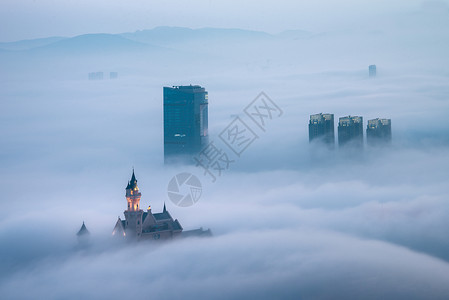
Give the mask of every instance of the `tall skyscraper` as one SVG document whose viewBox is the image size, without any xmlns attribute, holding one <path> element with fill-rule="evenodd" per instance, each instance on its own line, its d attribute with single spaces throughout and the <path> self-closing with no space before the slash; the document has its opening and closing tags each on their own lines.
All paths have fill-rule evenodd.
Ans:
<svg viewBox="0 0 449 300">
<path fill-rule="evenodd" d="M 164 157 L 165 163 L 175 162 L 177 161 L 190 162 L 193 156 L 199 153 L 208 143 L 208 94 L 204 87 L 196 85 L 182 86 L 164 87 L 163 92 L 164 104 Z"/>
<path fill-rule="evenodd" d="M 370 65 L 369 68 L 369 77 L 376 77 L 376 65 Z"/>
<path fill-rule="evenodd" d="M 367 140 L 367 144 L 372 146 L 376 145 L 385 144 L 391 143 L 392 136 L 391 131 L 391 119 L 382 119 L 376 118 L 368 121 L 366 132 Z"/>
<path fill-rule="evenodd" d="M 328 114 L 318 113 L 320 114 L 311 115 L 309 123 L 309 142 L 312 142 L 314 140 L 320 140 L 322 141 L 331 147 L 334 147 L 335 143 L 334 130 L 334 114 Z"/>
<path fill-rule="evenodd" d="M 363 147 L 363 117 L 359 116 L 348 116 L 339 118 L 338 133 L 338 143 L 340 147 L 346 145 L 350 145 L 359 147 Z"/>
</svg>

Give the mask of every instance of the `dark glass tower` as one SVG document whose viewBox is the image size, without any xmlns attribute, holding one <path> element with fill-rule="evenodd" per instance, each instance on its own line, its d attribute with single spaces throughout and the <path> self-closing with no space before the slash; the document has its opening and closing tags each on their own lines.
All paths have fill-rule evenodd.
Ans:
<svg viewBox="0 0 449 300">
<path fill-rule="evenodd" d="M 191 162 L 193 156 L 199 153 L 208 143 L 208 94 L 204 87 L 196 85 L 182 86 L 164 87 L 163 93 L 164 103 L 164 157 L 165 163 L 180 161 L 181 162 Z"/>
<path fill-rule="evenodd" d="M 319 114 L 311 115 L 309 123 L 309 142 L 312 142 L 314 140 L 320 140 L 326 144 L 330 147 L 333 148 L 335 144 L 334 129 L 334 114 L 325 114 L 321 113 Z"/>
<path fill-rule="evenodd" d="M 363 147 L 363 117 L 359 116 L 348 116 L 339 118 L 338 133 L 338 142 L 339 146 L 351 145 L 357 147 Z"/>
<path fill-rule="evenodd" d="M 368 121 L 366 132 L 367 140 L 367 144 L 371 146 L 386 144 L 391 143 L 392 136 L 391 131 L 391 119 L 382 119 L 376 118 Z"/>
</svg>

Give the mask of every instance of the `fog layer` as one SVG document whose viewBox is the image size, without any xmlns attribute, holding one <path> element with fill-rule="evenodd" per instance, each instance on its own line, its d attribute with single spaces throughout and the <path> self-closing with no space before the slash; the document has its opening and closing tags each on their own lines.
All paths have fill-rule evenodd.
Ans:
<svg viewBox="0 0 449 300">
<path fill-rule="evenodd" d="M 448 238 L 449 112 L 448 10 L 436 10 L 425 5 L 408 14 L 395 12 L 367 26 L 354 26 L 351 30 L 291 31 L 275 34 L 257 31 L 213 29 L 162 28 L 119 34 L 98 34 L 1 44 L 0 177 L 1 198 L 0 223 L 1 258 L 0 293 L 7 298 L 158 298 L 247 299 L 446 299 L 449 294 L 449 245 Z M 209 137 L 236 161 L 213 182 L 196 166 L 163 166 L 162 86 L 200 84 L 209 92 Z M 113 226 L 126 207 L 124 191 L 134 166 L 142 196 L 141 207 L 152 206 L 154 212 L 162 211 L 163 203 L 185 229 L 210 228 L 215 236 L 205 239 L 187 239 L 158 244 L 146 243 L 119 245 L 110 239 Z M 319 144 L 309 144 L 307 126 L 310 114 L 332 112 L 336 118 L 348 115 L 362 115 L 365 121 L 378 117 L 392 119 L 393 144 L 389 147 L 365 148 L 361 151 L 327 150 Z M 180 172 L 192 172 L 203 182 L 203 196 L 195 205 L 184 209 L 169 202 L 166 189 L 170 178 Z M 259 137 L 240 157 L 235 156 L 219 138 L 220 133 L 238 114 Z M 282 116 L 270 121 L 263 132 L 242 111 L 262 90 L 283 110 Z M 84 220 L 91 234 L 89 247 L 79 247 L 75 235 Z M 104 80 L 87 80 L 90 72 L 104 72 Z M 377 78 L 368 79 L 369 64 L 377 64 Z M 118 79 L 109 79 L 109 72 L 118 72 Z"/>
</svg>

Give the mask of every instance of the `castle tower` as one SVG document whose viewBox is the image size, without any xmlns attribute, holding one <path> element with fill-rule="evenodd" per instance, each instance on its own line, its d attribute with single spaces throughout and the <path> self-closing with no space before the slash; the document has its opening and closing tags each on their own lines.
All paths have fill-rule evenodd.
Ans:
<svg viewBox="0 0 449 300">
<path fill-rule="evenodd" d="M 80 247 L 80 249 L 89 246 L 89 237 L 90 233 L 85 224 L 83 220 L 83 223 L 80 229 L 77 234 L 78 242 L 78 247 Z"/>
<path fill-rule="evenodd" d="M 131 179 L 128 183 L 127 187 L 126 188 L 126 197 L 128 205 L 128 211 L 133 211 L 131 212 L 139 211 L 139 209 L 141 194 L 137 185 L 137 181 L 135 177 L 134 171 L 133 169 L 133 173 Z"/>
<path fill-rule="evenodd" d="M 133 171 L 132 176 L 126 188 L 127 210 L 124 211 L 126 221 L 125 226 L 127 234 L 140 236 L 142 232 L 142 220 L 143 210 L 140 209 L 140 204 L 141 194 L 137 185 L 137 181 L 135 177 L 134 170 Z"/>
</svg>

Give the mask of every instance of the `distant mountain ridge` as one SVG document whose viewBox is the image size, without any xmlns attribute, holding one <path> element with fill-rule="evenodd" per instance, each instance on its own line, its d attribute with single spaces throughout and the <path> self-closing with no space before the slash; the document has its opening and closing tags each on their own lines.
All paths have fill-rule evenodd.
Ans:
<svg viewBox="0 0 449 300">
<path fill-rule="evenodd" d="M 52 37 L 0 43 L 0 50 L 15 51 L 37 50 L 40 51 L 55 51 L 62 50 L 71 52 L 78 51 L 80 52 L 118 50 L 139 50 L 149 47 L 163 47 L 189 41 L 208 41 L 221 42 L 255 40 L 268 40 L 278 38 L 305 38 L 313 35 L 309 32 L 298 30 L 293 30 L 285 31 L 275 35 L 260 31 L 226 28 L 207 28 L 193 29 L 182 27 L 171 27 L 164 26 L 151 29 L 117 34 L 109 34 L 103 33 L 78 35 L 74 37 Z"/>
<path fill-rule="evenodd" d="M 46 38 L 42 38 L 26 40 L 22 40 L 13 42 L 0 42 L 0 49 L 14 51 L 26 50 L 29 49 L 43 46 L 51 44 L 68 38 L 64 37 L 48 37 Z"/>
<path fill-rule="evenodd" d="M 213 28 L 207 28 L 193 29 L 182 27 L 174 27 L 160 26 L 162 27 L 157 27 L 150 30 L 144 30 L 128 33 L 123 33 L 120 35 L 129 39 L 142 42 L 159 44 L 163 45 L 170 44 L 175 44 L 181 42 L 203 40 L 220 40 L 265 39 L 270 39 L 274 36 L 265 32 L 239 29 Z"/>
<path fill-rule="evenodd" d="M 139 50 L 151 46 L 146 44 L 130 40 L 115 34 L 84 34 L 86 35 L 81 35 L 70 38 L 63 39 L 50 44 L 35 48 L 32 50 L 40 50 L 63 51 L 68 53 L 73 52 L 77 52 L 81 53 L 90 52 L 118 51 L 127 50 Z"/>
</svg>

